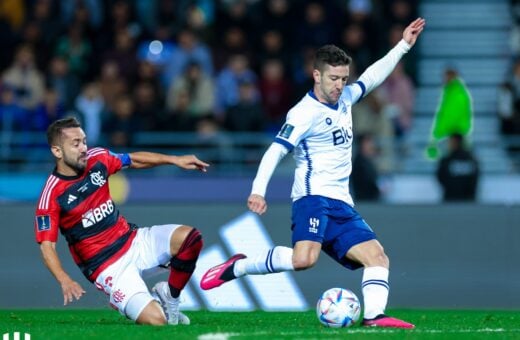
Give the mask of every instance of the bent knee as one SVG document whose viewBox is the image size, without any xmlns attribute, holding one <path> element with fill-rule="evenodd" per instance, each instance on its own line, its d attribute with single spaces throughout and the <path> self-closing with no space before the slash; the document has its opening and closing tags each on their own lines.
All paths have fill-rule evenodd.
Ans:
<svg viewBox="0 0 520 340">
<path fill-rule="evenodd" d="M 150 301 L 143 309 L 139 314 L 137 318 L 135 319 L 137 324 L 148 325 L 152 325 L 157 326 L 166 325 L 167 323 L 166 317 L 161 307 L 158 302 L 154 301 Z M 129 317 L 133 317 L 130 314 Z"/>
<path fill-rule="evenodd" d="M 308 269 L 312 267 L 316 264 L 318 258 L 314 258 L 310 256 L 306 256 L 306 257 L 293 258 L 293 265 L 295 270 L 303 270 Z"/>
<path fill-rule="evenodd" d="M 365 265 L 366 267 L 379 266 L 387 268 L 389 268 L 389 262 L 390 262 L 388 257 L 384 251 L 382 247 L 381 249 L 375 251 L 370 254 L 367 258 L 366 264 Z"/>
<path fill-rule="evenodd" d="M 164 316 L 156 315 L 152 316 L 150 316 L 146 317 L 143 321 L 137 321 L 137 323 L 144 325 L 158 326 L 162 326 L 167 324 L 167 321 Z"/>
</svg>

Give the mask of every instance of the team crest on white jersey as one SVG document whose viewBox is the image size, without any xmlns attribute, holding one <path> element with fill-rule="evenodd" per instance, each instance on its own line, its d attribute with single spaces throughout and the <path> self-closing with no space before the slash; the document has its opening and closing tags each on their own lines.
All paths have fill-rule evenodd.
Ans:
<svg viewBox="0 0 520 340">
<path fill-rule="evenodd" d="M 102 171 L 97 171 L 90 174 L 90 179 L 92 183 L 93 184 L 101 187 L 102 186 L 106 183 L 106 179 L 103 176 L 101 172 Z"/>
</svg>

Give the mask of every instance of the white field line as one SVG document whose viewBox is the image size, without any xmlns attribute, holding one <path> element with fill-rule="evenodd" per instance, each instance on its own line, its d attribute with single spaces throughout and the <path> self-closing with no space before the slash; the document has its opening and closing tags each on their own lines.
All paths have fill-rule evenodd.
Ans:
<svg viewBox="0 0 520 340">
<path fill-rule="evenodd" d="M 516 329 L 492 328 L 468 329 L 451 330 L 431 329 L 416 329 L 412 330 L 394 329 L 368 328 L 354 328 L 356 329 L 332 330 L 330 336 L 352 333 L 388 334 L 395 333 L 401 333 L 405 331 L 411 334 L 422 333 L 458 334 L 469 333 L 520 333 L 520 328 Z M 227 340 L 235 336 L 245 336 L 252 337 L 273 334 L 270 332 L 256 332 L 252 333 L 208 333 L 198 336 L 198 340 Z M 314 334 L 307 332 L 282 332 L 277 335 L 288 336 L 311 336 Z M 318 333 L 321 335 L 324 333 Z"/>
</svg>

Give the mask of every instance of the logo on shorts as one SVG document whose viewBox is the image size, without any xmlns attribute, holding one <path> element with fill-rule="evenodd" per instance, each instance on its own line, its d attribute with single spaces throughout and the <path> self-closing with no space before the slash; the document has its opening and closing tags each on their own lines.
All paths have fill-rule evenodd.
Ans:
<svg viewBox="0 0 520 340">
<path fill-rule="evenodd" d="M 318 231 L 319 223 L 320 223 L 318 218 L 312 218 L 312 216 L 309 220 L 310 227 L 309 228 L 309 232 L 314 233 L 318 233 Z"/>
<path fill-rule="evenodd" d="M 115 303 L 119 303 L 123 301 L 125 298 L 125 294 L 119 289 L 112 294 L 112 297 Z"/>
</svg>

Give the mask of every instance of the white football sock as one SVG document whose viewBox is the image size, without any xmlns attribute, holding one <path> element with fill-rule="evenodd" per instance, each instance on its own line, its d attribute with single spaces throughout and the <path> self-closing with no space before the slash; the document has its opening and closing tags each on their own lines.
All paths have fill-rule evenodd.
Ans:
<svg viewBox="0 0 520 340">
<path fill-rule="evenodd" d="M 371 319 L 380 314 L 384 314 L 388 299 L 389 289 L 388 279 L 389 271 L 387 268 L 377 266 L 379 267 L 368 267 L 364 269 L 362 281 L 362 290 L 364 301 L 364 319 Z"/>
<path fill-rule="evenodd" d="M 234 276 L 239 277 L 246 275 L 253 275 L 275 273 L 295 270 L 292 262 L 293 248 L 278 246 L 261 253 L 255 257 L 242 259 L 235 262 L 234 269 Z"/>
</svg>

